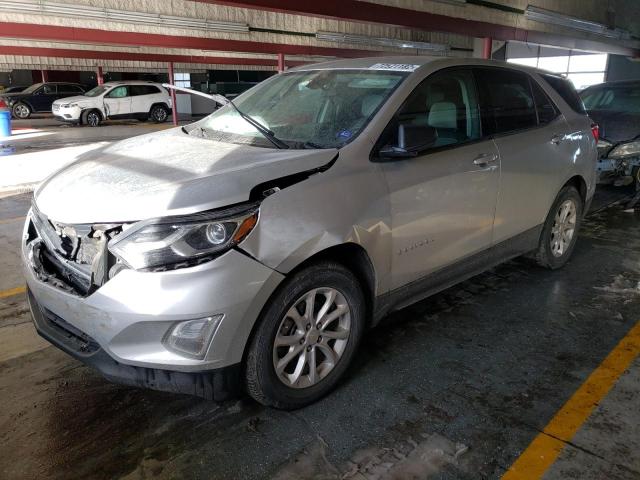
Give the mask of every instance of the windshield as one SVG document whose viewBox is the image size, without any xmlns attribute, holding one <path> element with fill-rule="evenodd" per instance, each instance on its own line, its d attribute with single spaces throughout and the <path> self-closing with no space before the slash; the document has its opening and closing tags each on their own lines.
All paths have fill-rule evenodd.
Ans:
<svg viewBox="0 0 640 480">
<path fill-rule="evenodd" d="M 616 85 L 593 88 L 588 89 L 582 92 L 581 95 L 587 111 L 596 110 L 607 110 L 617 112 L 621 112 L 640 113 L 640 84 L 638 85 Z"/>
<path fill-rule="evenodd" d="M 93 97 L 97 97 L 101 95 L 109 88 L 103 85 L 99 85 L 88 91 L 83 94 L 84 96 Z"/>
<path fill-rule="evenodd" d="M 362 131 L 379 108 L 407 75 L 408 73 L 364 70 L 323 70 L 285 73 L 274 77 L 256 86 L 233 101 L 239 109 L 273 132 L 275 136 L 293 148 L 338 148 L 352 140 Z M 226 105 L 199 123 L 200 130 L 209 138 L 234 143 L 247 143 L 259 146 L 273 146 L 257 129 L 239 115 L 231 105 Z"/>
<path fill-rule="evenodd" d="M 24 90 L 20 93 L 32 93 L 42 86 L 44 84 L 42 83 L 38 83 L 34 84 Z"/>
</svg>

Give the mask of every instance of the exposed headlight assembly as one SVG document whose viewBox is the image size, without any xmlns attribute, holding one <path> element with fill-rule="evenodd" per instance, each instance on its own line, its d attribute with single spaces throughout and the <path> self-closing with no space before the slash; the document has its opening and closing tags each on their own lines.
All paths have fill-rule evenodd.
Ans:
<svg viewBox="0 0 640 480">
<path fill-rule="evenodd" d="M 615 159 L 619 159 L 634 156 L 640 155 L 640 140 L 634 141 L 618 145 L 609 153 L 608 158 Z"/>
<path fill-rule="evenodd" d="M 252 230 L 258 222 L 258 204 L 183 216 L 176 216 L 142 221 L 132 225 L 110 241 L 108 250 L 131 268 L 138 269 L 177 268 L 183 266 L 189 266 L 212 258 L 240 243 Z"/>
</svg>

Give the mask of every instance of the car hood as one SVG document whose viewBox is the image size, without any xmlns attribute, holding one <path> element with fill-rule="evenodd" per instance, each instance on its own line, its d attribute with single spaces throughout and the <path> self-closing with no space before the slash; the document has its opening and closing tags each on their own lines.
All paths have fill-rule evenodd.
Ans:
<svg viewBox="0 0 640 480">
<path fill-rule="evenodd" d="M 330 163 L 337 155 L 337 149 L 313 150 L 282 150 L 218 142 L 188 135 L 179 128 L 162 132 L 144 135 L 92 150 L 78 156 L 74 162 L 46 179 L 36 191 L 35 200 L 38 209 L 52 220 L 68 224 L 105 223 L 121 223 L 169 215 L 188 214 L 231 205 L 248 200 L 251 189 L 259 184 L 286 176 L 320 168 Z"/>
<path fill-rule="evenodd" d="M 600 137 L 612 143 L 617 143 L 631 140 L 640 135 L 640 114 L 631 112 L 623 112 L 607 110 L 592 110 L 588 112 L 591 119 L 599 125 L 600 133 Z"/>
<path fill-rule="evenodd" d="M 54 101 L 53 103 L 58 105 L 63 104 L 74 103 L 85 102 L 89 102 L 91 99 L 91 97 L 87 97 L 82 95 L 78 95 L 78 96 L 67 97 Z"/>
</svg>

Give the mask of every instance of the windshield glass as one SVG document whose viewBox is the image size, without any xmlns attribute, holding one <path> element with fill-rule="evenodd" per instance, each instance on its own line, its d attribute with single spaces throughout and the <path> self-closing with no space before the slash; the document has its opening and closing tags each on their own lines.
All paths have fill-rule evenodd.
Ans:
<svg viewBox="0 0 640 480">
<path fill-rule="evenodd" d="M 274 77 L 258 85 L 233 101 L 239 109 L 273 132 L 275 136 L 293 148 L 338 148 L 352 140 L 362 131 L 379 108 L 407 75 L 403 72 L 360 70 L 322 70 L 285 73 Z M 270 142 L 236 112 L 231 105 L 226 105 L 202 121 L 199 126 L 208 138 L 235 143 L 246 143 L 262 146 L 274 147 Z"/>
<path fill-rule="evenodd" d="M 101 95 L 109 88 L 103 85 L 99 85 L 88 91 L 83 94 L 84 96 L 93 97 L 97 97 Z"/>
<path fill-rule="evenodd" d="M 625 112 L 640 113 L 640 84 L 638 85 L 618 85 L 606 86 L 588 89 L 582 92 L 581 95 L 587 111 L 596 110 L 607 110 L 617 112 Z"/>
<path fill-rule="evenodd" d="M 25 89 L 22 93 L 32 93 L 42 86 L 44 84 L 42 83 L 36 83 Z"/>
</svg>

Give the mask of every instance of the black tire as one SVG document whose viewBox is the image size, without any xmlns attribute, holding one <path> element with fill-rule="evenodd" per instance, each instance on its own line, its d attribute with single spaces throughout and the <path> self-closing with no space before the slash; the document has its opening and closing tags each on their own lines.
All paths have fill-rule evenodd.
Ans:
<svg viewBox="0 0 640 480">
<path fill-rule="evenodd" d="M 560 268 L 565 265 L 571 256 L 575 247 L 583 215 L 584 203 L 578 191 L 572 186 L 565 186 L 559 193 L 545 221 L 540 239 L 539 245 L 535 255 L 535 259 L 537 264 L 542 267 L 554 270 Z M 551 243 L 554 238 L 554 226 L 556 222 L 556 216 L 563 205 L 568 201 L 574 202 L 576 218 L 573 234 L 567 247 L 559 254 L 554 254 Z"/>
<path fill-rule="evenodd" d="M 19 119 L 27 119 L 31 117 L 32 111 L 30 107 L 26 104 L 22 102 L 19 102 L 12 106 L 12 114 L 14 118 Z"/>
<path fill-rule="evenodd" d="M 149 119 L 156 123 L 165 123 L 169 116 L 169 110 L 165 107 L 161 105 L 154 105 L 151 109 L 149 113 Z"/>
<path fill-rule="evenodd" d="M 91 127 L 99 127 L 102 122 L 102 115 L 99 111 L 94 109 L 83 113 L 83 123 Z"/>
<path fill-rule="evenodd" d="M 249 345 L 245 363 L 245 384 L 248 394 L 261 404 L 287 410 L 300 408 L 316 401 L 331 391 L 338 383 L 350 364 L 361 340 L 365 325 L 365 302 L 363 293 L 355 276 L 347 269 L 338 263 L 330 262 L 322 262 L 303 269 L 288 278 L 269 301 L 262 313 Z M 303 296 L 313 289 L 323 287 L 335 289 L 343 296 L 350 310 L 350 332 L 343 351 L 332 370 L 313 385 L 302 388 L 294 388 L 287 385 L 278 377 L 274 364 L 274 342 L 282 322 L 290 308 Z M 319 341 L 332 341 L 320 337 Z"/>
</svg>

